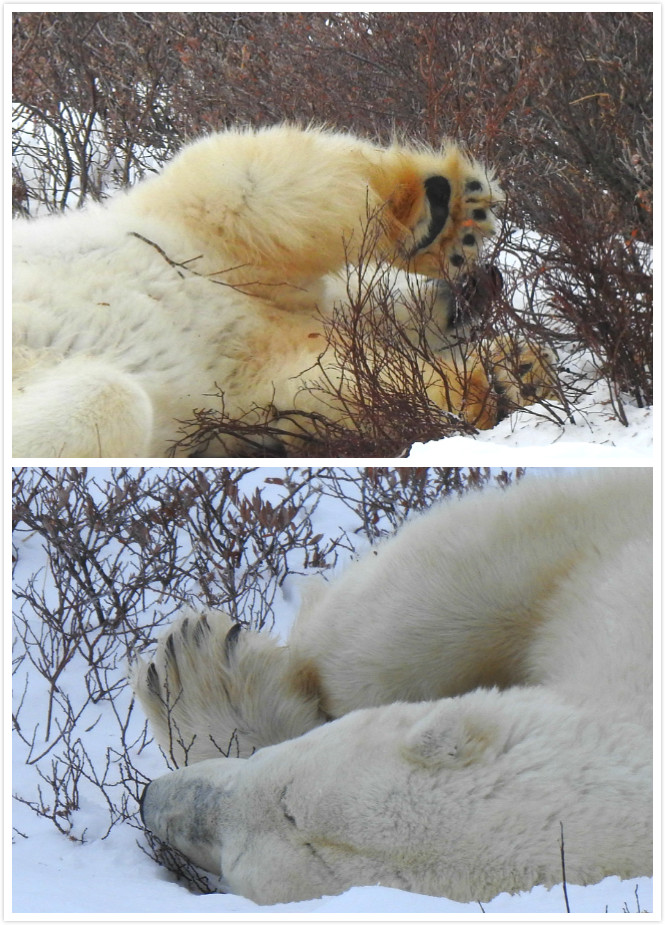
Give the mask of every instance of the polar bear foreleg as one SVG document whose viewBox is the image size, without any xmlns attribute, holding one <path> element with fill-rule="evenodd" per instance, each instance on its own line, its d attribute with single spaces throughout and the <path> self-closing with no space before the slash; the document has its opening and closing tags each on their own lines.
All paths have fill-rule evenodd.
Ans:
<svg viewBox="0 0 665 925">
<path fill-rule="evenodd" d="M 13 455 L 17 457 L 133 457 L 149 455 L 153 420 L 152 404 L 144 389 L 128 375 L 95 358 L 72 357 L 15 382 L 13 400 Z"/>
<path fill-rule="evenodd" d="M 300 738 L 264 749 L 247 760 L 213 759 L 157 779 L 148 786 L 141 805 L 144 823 L 152 832 L 222 878 L 223 888 L 261 903 L 289 902 L 340 892 L 352 886 L 376 883 L 467 902 L 562 882 L 561 839 L 563 834 L 567 881 L 591 884 L 610 874 L 625 878 L 651 874 L 651 757 L 648 737 L 640 726 L 604 720 L 568 704 L 551 691 L 521 688 L 508 691 L 482 690 L 436 703 L 398 704 L 357 711 Z"/>
</svg>

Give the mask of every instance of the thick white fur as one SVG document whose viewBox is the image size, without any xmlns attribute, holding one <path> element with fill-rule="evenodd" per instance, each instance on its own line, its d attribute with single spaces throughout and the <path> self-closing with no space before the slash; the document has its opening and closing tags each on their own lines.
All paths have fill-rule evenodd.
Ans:
<svg viewBox="0 0 665 925">
<path fill-rule="evenodd" d="M 13 456 L 92 457 L 190 455 L 196 446 L 173 450 L 197 409 L 222 408 L 218 392 L 224 392 L 224 411 L 235 419 L 264 408 L 276 415 L 293 409 L 345 419 L 344 401 L 331 400 L 329 386 L 347 388 L 324 336 L 324 320 L 346 287 L 339 273 L 371 249 L 375 258 L 429 277 L 452 277 L 476 260 L 483 238 L 494 233 L 492 207 L 503 197 L 491 173 L 451 144 L 438 151 L 399 146 L 382 148 L 346 134 L 279 126 L 258 131 L 229 130 L 190 144 L 158 175 L 107 201 L 64 216 L 17 221 L 14 226 L 14 373 Z M 436 369 L 423 363 L 422 373 L 432 401 L 485 428 L 496 420 L 496 400 L 480 361 L 468 361 L 465 375 L 445 356 Z M 425 240 L 434 212 L 424 184 L 431 178 L 445 177 L 451 188 L 448 219 L 433 241 Z M 230 439 L 200 449 L 208 455 L 234 455 L 240 447 Z"/>
<path fill-rule="evenodd" d="M 207 869 L 221 874 L 224 888 L 264 903 L 296 900 L 344 890 L 352 885 L 377 883 L 469 901 L 561 882 L 561 832 L 568 882 L 586 884 L 612 874 L 627 878 L 651 873 L 652 505 L 651 470 L 630 468 L 545 479 L 532 476 L 505 491 L 485 491 L 437 506 L 310 596 L 284 647 L 267 635 L 233 631 L 223 614 L 184 614 L 160 644 L 151 664 L 136 662 L 131 680 L 159 739 L 176 761 L 190 764 L 149 784 L 141 807 L 147 827 Z"/>
</svg>

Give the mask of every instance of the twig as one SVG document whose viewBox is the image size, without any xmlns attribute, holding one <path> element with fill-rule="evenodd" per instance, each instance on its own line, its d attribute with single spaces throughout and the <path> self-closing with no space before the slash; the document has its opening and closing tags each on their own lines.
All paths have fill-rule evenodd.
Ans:
<svg viewBox="0 0 665 925">
<path fill-rule="evenodd" d="M 569 914 L 571 911 L 568 898 L 566 877 L 565 858 L 564 844 L 563 823 L 560 822 L 561 835 L 560 846 L 560 850 L 562 874 L 562 884 L 566 909 Z"/>
</svg>

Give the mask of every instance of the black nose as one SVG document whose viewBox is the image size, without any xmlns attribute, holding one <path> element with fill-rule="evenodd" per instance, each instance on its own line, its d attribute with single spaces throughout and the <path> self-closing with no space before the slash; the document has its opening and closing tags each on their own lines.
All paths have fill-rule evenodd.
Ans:
<svg viewBox="0 0 665 925">
<path fill-rule="evenodd" d="M 150 786 L 149 782 L 144 788 L 139 801 L 139 807 L 140 817 L 143 824 L 147 829 L 146 821 L 144 815 L 144 805 L 147 793 Z"/>
</svg>

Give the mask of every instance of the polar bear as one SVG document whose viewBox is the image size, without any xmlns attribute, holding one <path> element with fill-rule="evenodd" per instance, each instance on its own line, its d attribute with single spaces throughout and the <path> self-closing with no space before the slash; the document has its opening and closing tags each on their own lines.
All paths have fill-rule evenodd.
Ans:
<svg viewBox="0 0 665 925">
<path fill-rule="evenodd" d="M 395 144 L 385 148 L 338 131 L 280 125 L 258 130 L 229 129 L 191 143 L 157 175 L 116 196 L 75 213 L 14 223 L 13 290 L 13 455 L 19 457 L 161 457 L 169 455 L 239 456 L 243 445 L 229 436 L 200 447 L 184 438 L 197 410 L 216 408 L 237 421 L 275 420 L 292 411 L 304 415 L 295 435 L 283 428 L 286 450 L 313 413 L 352 426 L 347 409 L 353 397 L 352 371 L 342 368 L 325 335 L 333 307 L 348 294 L 344 270 L 372 259 L 422 278 L 443 280 L 425 291 L 429 312 L 441 332 L 450 326 L 451 303 L 449 283 L 476 263 L 483 240 L 495 230 L 494 209 L 504 197 L 493 173 L 450 143 L 438 150 Z M 414 374 L 433 403 L 480 428 L 492 427 L 497 418 L 497 389 L 515 404 L 527 404 L 551 387 L 550 357 L 525 345 L 517 348 L 517 357 L 500 341 L 489 345 L 486 361 L 472 350 L 463 357 L 444 352 L 436 366 L 414 354 Z M 366 362 L 384 376 L 379 359 L 369 356 Z M 404 298 L 397 296 L 398 312 L 404 313 Z"/>
<path fill-rule="evenodd" d="M 241 629 L 221 613 L 184 613 L 160 641 L 151 661 L 134 660 L 130 679 L 160 744 L 179 768 L 148 784 L 141 803 L 145 827 L 220 878 L 221 888 L 264 904 L 307 899 L 375 883 L 467 902 L 562 882 L 562 853 L 568 882 L 587 885 L 611 874 L 628 878 L 652 873 L 652 470 L 623 468 L 547 478 L 530 475 L 506 490 L 486 490 L 438 505 L 412 521 L 331 582 L 312 589 L 284 646 L 267 634 Z"/>
</svg>

